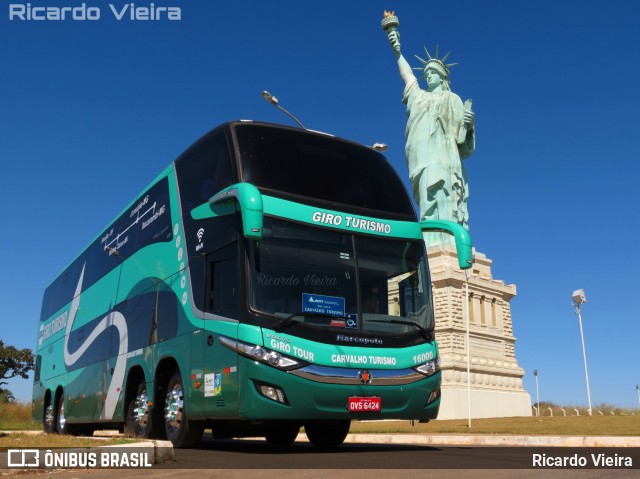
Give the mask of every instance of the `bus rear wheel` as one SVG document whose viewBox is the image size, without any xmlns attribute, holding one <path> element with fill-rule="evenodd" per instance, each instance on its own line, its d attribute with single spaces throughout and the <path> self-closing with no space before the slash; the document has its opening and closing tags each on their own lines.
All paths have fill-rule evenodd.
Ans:
<svg viewBox="0 0 640 479">
<path fill-rule="evenodd" d="M 331 449 L 336 448 L 344 442 L 349 431 L 350 425 L 350 420 L 328 420 L 326 421 L 315 421 L 309 422 L 304 424 L 305 432 L 311 444 L 320 449 Z"/>
<path fill-rule="evenodd" d="M 270 423 L 266 426 L 265 435 L 266 440 L 271 446 L 278 447 L 286 447 L 292 444 L 298 436 L 300 428 L 300 424 L 286 421 L 276 422 Z"/>
<path fill-rule="evenodd" d="M 64 393 L 61 393 L 57 401 L 55 412 L 55 431 L 59 434 L 64 435 L 68 434 L 68 426 L 65 414 Z"/>
<path fill-rule="evenodd" d="M 184 401 L 184 389 L 180 372 L 176 370 L 167 384 L 164 409 L 164 424 L 167 438 L 173 443 L 174 447 L 179 448 L 191 447 L 199 443 L 202 437 L 204 427 L 202 422 L 189 421 Z"/>
<path fill-rule="evenodd" d="M 127 406 L 126 419 L 124 430 L 125 435 L 134 437 L 147 438 L 151 437 L 152 425 L 152 419 L 151 412 L 148 401 L 148 395 L 146 383 L 143 379 L 138 386 L 135 396 L 130 399 Z"/>
<path fill-rule="evenodd" d="M 44 432 L 49 434 L 55 432 L 55 409 L 53 404 L 49 400 L 46 405 L 44 412 L 43 423 L 43 428 Z"/>
</svg>

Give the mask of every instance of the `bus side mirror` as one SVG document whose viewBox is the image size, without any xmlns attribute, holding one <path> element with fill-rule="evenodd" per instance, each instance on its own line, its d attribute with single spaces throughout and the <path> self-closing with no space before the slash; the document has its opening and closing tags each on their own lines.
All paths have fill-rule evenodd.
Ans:
<svg viewBox="0 0 640 479">
<path fill-rule="evenodd" d="M 253 185 L 249 183 L 238 183 L 224 189 L 210 198 L 208 204 L 206 203 L 192 210 L 191 213 L 192 218 L 198 220 L 233 213 L 239 209 L 241 213 L 244 236 L 249 239 L 258 240 L 262 239 L 263 217 L 263 203 L 262 196 L 258 189 Z"/>
<path fill-rule="evenodd" d="M 427 233 L 432 232 L 447 233 L 454 236 L 458 259 L 459 268 L 463 270 L 471 268 L 473 261 L 472 242 L 468 230 L 456 223 L 450 221 L 440 220 L 424 220 L 419 223 L 422 231 Z"/>
</svg>

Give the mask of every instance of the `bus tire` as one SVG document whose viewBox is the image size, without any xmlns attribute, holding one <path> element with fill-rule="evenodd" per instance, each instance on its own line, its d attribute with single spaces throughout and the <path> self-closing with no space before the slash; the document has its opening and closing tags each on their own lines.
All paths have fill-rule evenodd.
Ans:
<svg viewBox="0 0 640 479">
<path fill-rule="evenodd" d="M 272 446 L 277 447 L 286 447 L 292 444 L 298 436 L 300 428 L 300 424 L 298 423 L 286 421 L 278 421 L 266 425 L 265 436 L 266 441 Z"/>
<path fill-rule="evenodd" d="M 65 435 L 69 433 L 68 425 L 65 414 L 64 397 L 64 392 L 60 394 L 56 404 L 55 413 L 55 430 L 58 434 Z"/>
<path fill-rule="evenodd" d="M 325 421 L 312 421 L 304 424 L 305 432 L 311 444 L 320 449 L 334 449 L 341 445 L 344 441 L 349 432 L 350 424 L 350 420 L 329 420 Z"/>
<path fill-rule="evenodd" d="M 180 373 L 177 369 L 171 377 L 167 385 L 164 408 L 164 423 L 167 439 L 171 441 L 176 448 L 182 448 L 191 447 L 199 443 L 202 437 L 204 429 L 204 423 L 189 420 L 184 402 L 184 388 Z"/>
<path fill-rule="evenodd" d="M 152 431 L 152 416 L 148 401 L 148 393 L 146 383 L 143 379 L 137 387 L 135 396 L 131 397 L 127 405 L 124 429 L 124 434 L 131 437 L 150 438 Z"/>
<path fill-rule="evenodd" d="M 51 434 L 56 432 L 55 425 L 56 425 L 55 418 L 55 408 L 50 399 L 45 404 L 43 419 L 43 429 L 46 434 Z"/>
</svg>

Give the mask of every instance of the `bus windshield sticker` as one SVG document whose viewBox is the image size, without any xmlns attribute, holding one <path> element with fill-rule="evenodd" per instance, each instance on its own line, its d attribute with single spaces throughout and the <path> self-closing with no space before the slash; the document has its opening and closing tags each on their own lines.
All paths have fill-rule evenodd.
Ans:
<svg viewBox="0 0 640 479">
<path fill-rule="evenodd" d="M 333 316 L 344 317 L 345 313 L 345 298 L 322 295 L 303 293 L 302 296 L 302 311 L 306 313 L 310 313 L 325 314 L 329 316 Z"/>
<path fill-rule="evenodd" d="M 357 314 L 347 314 L 346 327 L 346 328 L 353 329 L 358 329 L 358 327 Z"/>
</svg>

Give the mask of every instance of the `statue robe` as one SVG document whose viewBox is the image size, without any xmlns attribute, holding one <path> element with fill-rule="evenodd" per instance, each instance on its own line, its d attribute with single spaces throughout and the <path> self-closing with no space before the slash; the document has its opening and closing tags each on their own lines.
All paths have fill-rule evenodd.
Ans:
<svg viewBox="0 0 640 479">
<path fill-rule="evenodd" d="M 459 145 L 457 139 L 464 124 L 464 109 L 461 99 L 451 91 L 429 92 L 421 89 L 416 79 L 405 88 L 403 101 L 407 106 L 408 120 L 406 130 L 406 158 L 413 190 L 414 197 L 420 208 L 420 219 L 439 219 L 452 221 L 468 228 L 468 217 L 467 202 L 469 193 L 466 173 L 462 160 L 471 155 L 475 147 L 475 134 L 473 130 L 468 132 Z"/>
</svg>

